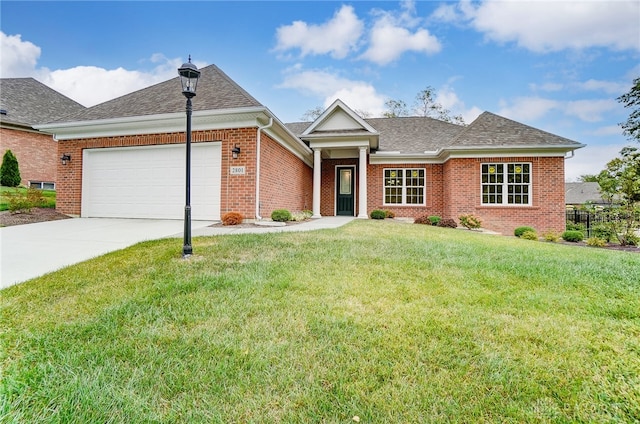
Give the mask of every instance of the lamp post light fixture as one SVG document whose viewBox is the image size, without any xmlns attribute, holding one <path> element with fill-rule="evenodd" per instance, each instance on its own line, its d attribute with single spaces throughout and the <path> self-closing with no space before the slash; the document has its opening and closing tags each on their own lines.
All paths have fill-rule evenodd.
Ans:
<svg viewBox="0 0 640 424">
<path fill-rule="evenodd" d="M 192 64 L 190 54 L 188 63 L 184 63 L 178 70 L 182 87 L 182 93 L 186 98 L 186 187 L 184 221 L 184 231 L 183 258 L 187 258 L 193 254 L 191 240 L 191 207 L 190 203 L 191 149 L 191 131 L 192 99 L 196 94 L 196 88 L 200 72 L 195 65 Z"/>
<path fill-rule="evenodd" d="M 233 159 L 237 159 L 238 158 L 241 151 L 240 147 L 236 145 L 232 149 L 232 157 Z"/>
<path fill-rule="evenodd" d="M 67 163 L 71 161 L 71 156 L 68 154 L 63 154 L 60 159 L 61 159 L 62 165 L 66 165 Z"/>
</svg>

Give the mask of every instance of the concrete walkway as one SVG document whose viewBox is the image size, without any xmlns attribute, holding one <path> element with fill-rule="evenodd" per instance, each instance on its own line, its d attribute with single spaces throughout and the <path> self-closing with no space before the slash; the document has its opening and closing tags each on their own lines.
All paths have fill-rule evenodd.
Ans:
<svg viewBox="0 0 640 424">
<path fill-rule="evenodd" d="M 0 228 L 0 289 L 8 287 L 80 262 L 148 240 L 164 238 L 183 238 L 183 220 L 118 219 L 100 218 L 76 218 L 71 219 Z M 192 237 L 232 234 L 297 231 L 306 231 L 339 227 L 351 221 L 354 217 L 327 217 L 289 226 L 275 226 L 229 227 L 219 226 L 211 227 L 212 221 L 192 221 Z"/>
</svg>

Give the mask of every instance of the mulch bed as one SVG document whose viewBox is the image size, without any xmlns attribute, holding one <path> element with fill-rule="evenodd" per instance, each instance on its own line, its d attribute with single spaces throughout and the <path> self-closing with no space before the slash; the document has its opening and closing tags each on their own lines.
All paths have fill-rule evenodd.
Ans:
<svg viewBox="0 0 640 424">
<path fill-rule="evenodd" d="M 5 227 L 19 225 L 58 220 L 72 218 L 67 215 L 61 213 L 51 208 L 34 208 L 29 212 L 12 213 L 9 211 L 4 211 L 0 212 L 0 226 Z"/>
</svg>

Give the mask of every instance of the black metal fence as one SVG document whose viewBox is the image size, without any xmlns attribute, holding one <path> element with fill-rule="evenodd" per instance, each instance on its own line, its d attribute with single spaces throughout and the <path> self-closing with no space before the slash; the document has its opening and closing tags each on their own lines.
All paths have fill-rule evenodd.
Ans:
<svg viewBox="0 0 640 424">
<path fill-rule="evenodd" d="M 592 227 L 601 223 L 606 222 L 604 213 L 596 213 L 589 211 L 576 209 L 572 210 L 567 209 L 566 212 L 566 223 L 581 224 L 585 227 L 585 234 L 586 238 L 592 237 Z"/>
</svg>

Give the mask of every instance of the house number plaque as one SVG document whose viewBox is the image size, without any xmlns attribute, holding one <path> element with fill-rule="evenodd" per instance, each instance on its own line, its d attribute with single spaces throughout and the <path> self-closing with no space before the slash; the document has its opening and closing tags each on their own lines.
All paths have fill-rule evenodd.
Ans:
<svg viewBox="0 0 640 424">
<path fill-rule="evenodd" d="M 244 175 L 245 173 L 245 167 L 243 166 L 234 166 L 230 167 L 230 174 L 233 175 Z"/>
</svg>

